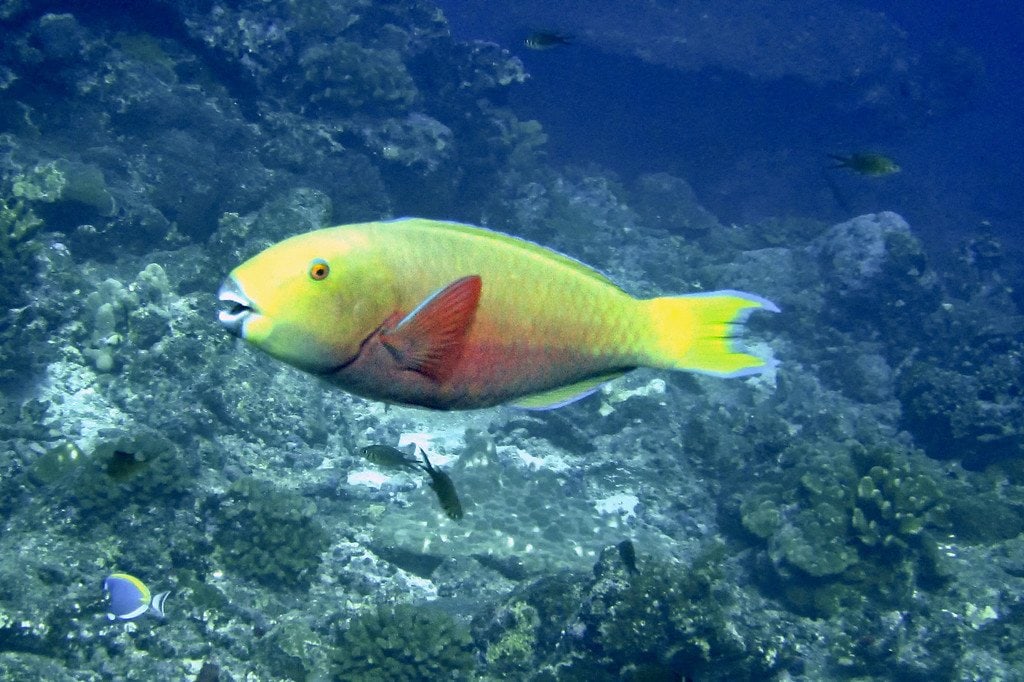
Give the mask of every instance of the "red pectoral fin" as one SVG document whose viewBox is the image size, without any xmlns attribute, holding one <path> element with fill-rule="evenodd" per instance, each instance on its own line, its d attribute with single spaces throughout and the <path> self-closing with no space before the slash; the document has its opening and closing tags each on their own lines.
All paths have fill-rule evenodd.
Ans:
<svg viewBox="0 0 1024 682">
<path fill-rule="evenodd" d="M 472 275 L 457 280 L 430 295 L 392 328 L 383 330 L 380 340 L 396 360 L 403 368 L 413 370 L 440 381 L 448 377 L 461 355 L 465 340 L 474 320 L 482 289 L 482 281 L 478 275 Z"/>
</svg>

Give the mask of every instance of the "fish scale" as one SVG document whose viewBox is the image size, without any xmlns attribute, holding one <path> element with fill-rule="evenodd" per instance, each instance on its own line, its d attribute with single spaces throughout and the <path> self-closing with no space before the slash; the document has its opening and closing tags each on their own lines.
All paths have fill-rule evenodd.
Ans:
<svg viewBox="0 0 1024 682">
<path fill-rule="evenodd" d="M 410 308 L 435 289 L 465 274 L 480 274 L 485 282 L 477 317 L 481 337 L 506 341 L 510 353 L 524 346 L 570 348 L 577 352 L 588 352 L 619 364 L 639 363 L 642 329 L 632 308 L 635 301 L 598 272 L 552 251 L 525 251 L 498 241 L 499 250 L 488 249 L 496 240 L 451 229 L 438 230 L 435 223 L 392 229 L 397 223 L 381 223 L 379 230 L 382 240 L 391 240 L 394 252 L 403 252 L 412 241 L 418 244 L 400 266 L 406 281 L 418 285 L 407 288 L 400 306 Z M 465 239 L 481 241 L 481 245 L 470 245 L 466 254 L 458 254 Z M 519 331 L 519 337 L 509 337 L 508 331 Z M 591 323 L 600 319 L 600 327 Z"/>
</svg>

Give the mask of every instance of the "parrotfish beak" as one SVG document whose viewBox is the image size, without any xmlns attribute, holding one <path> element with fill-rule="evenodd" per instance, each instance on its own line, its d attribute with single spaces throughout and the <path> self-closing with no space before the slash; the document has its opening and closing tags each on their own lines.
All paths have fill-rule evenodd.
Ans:
<svg viewBox="0 0 1024 682">
<path fill-rule="evenodd" d="M 232 277 L 228 277 L 221 286 L 218 292 L 218 300 L 227 306 L 218 311 L 218 321 L 231 333 L 245 339 L 245 322 L 253 315 L 258 313 L 254 303 L 245 295 L 237 281 Z"/>
</svg>

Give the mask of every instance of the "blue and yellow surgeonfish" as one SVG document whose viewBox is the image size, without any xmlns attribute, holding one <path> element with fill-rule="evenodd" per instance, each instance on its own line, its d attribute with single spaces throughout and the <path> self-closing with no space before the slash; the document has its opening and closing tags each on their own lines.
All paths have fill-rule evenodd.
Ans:
<svg viewBox="0 0 1024 682">
<path fill-rule="evenodd" d="M 130 620 L 138 617 L 146 613 L 151 613 L 159 617 L 164 617 L 163 605 L 170 592 L 167 591 L 152 595 L 148 587 L 139 579 L 131 575 L 123 573 L 113 573 L 104 580 L 103 587 L 109 598 L 109 606 L 107 617 L 111 620 Z"/>
</svg>

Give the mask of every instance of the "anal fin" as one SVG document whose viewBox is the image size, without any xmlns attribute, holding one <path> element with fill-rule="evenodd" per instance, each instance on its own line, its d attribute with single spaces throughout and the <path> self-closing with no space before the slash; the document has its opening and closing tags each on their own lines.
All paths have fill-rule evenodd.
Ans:
<svg viewBox="0 0 1024 682">
<path fill-rule="evenodd" d="M 604 384 L 622 376 L 627 370 L 622 370 L 609 373 L 557 388 L 523 397 L 512 402 L 511 405 L 525 409 L 540 410 L 555 409 L 576 401 L 588 396 L 600 389 Z"/>
</svg>

